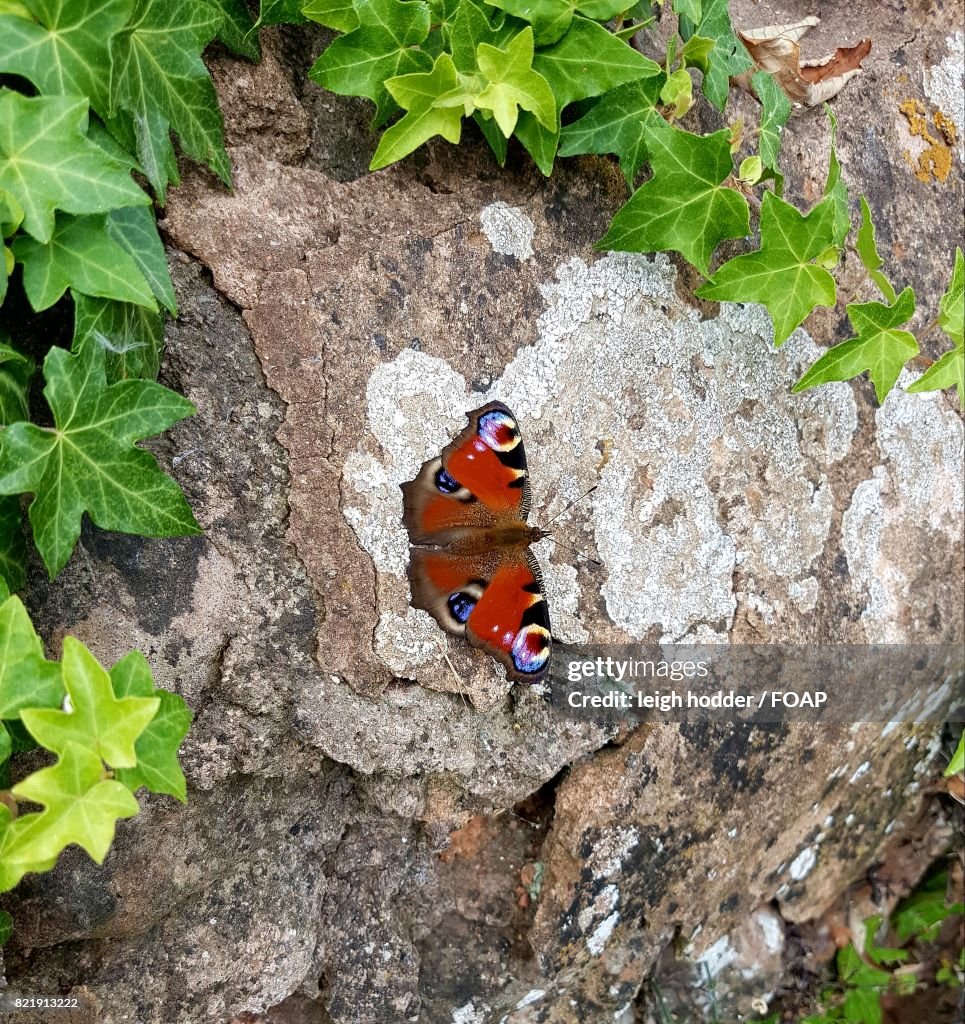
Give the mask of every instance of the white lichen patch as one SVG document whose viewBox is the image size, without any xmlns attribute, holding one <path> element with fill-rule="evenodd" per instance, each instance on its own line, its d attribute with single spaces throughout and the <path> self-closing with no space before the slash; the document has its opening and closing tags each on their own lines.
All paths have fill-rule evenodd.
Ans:
<svg viewBox="0 0 965 1024">
<path fill-rule="evenodd" d="M 868 642 L 899 643 L 910 638 L 904 611 L 911 582 L 921 565 L 916 545 L 925 529 L 944 536 L 943 543 L 956 544 L 961 538 L 965 478 L 961 470 L 963 455 L 963 433 L 961 421 L 939 395 L 908 394 L 903 390 L 915 377 L 903 370 L 899 383 L 876 413 L 877 441 L 883 464 L 873 467 L 871 478 L 858 484 L 842 520 L 842 543 L 853 582 L 866 601 L 861 618 Z"/>
<path fill-rule="evenodd" d="M 602 952 L 619 920 L 619 914 L 616 909 L 620 899 L 619 891 L 615 885 L 611 884 L 604 887 L 597 895 L 592 904 L 582 909 L 578 917 L 578 924 L 583 934 L 590 933 L 587 937 L 587 946 L 591 954 L 598 955 Z"/>
<path fill-rule="evenodd" d="M 932 103 L 946 116 L 951 118 L 958 130 L 958 142 L 957 149 L 960 160 L 965 158 L 965 35 L 961 30 L 946 38 L 948 53 L 938 64 L 924 70 L 924 85 L 925 91 Z"/>
<path fill-rule="evenodd" d="M 609 878 L 619 872 L 626 857 L 639 843 L 639 831 L 634 827 L 617 827 L 606 830 L 596 843 L 586 865 L 595 877 Z"/>
<path fill-rule="evenodd" d="M 813 869 L 817 862 L 817 848 L 814 846 L 807 847 L 798 854 L 791 863 L 788 870 L 792 881 L 802 881 Z"/>
<path fill-rule="evenodd" d="M 604 563 L 599 582 L 608 618 L 635 639 L 657 631 L 664 642 L 698 636 L 725 639 L 740 598 L 777 622 L 785 608 L 813 609 L 819 597 L 814 565 L 828 539 L 834 502 L 825 467 L 847 456 L 857 420 L 850 387 L 836 385 L 804 398 L 790 395 L 790 385 L 817 350 L 802 331 L 775 353 L 769 320 L 759 307 L 723 306 L 720 318 L 705 321 L 675 294 L 675 271 L 666 257 L 611 254 L 589 265 L 576 257 L 563 264 L 543 291 L 547 306 L 535 327 L 535 343 L 522 349 L 484 393 L 471 394 L 466 379 L 443 360 L 408 349 L 372 373 L 366 395 L 370 432 L 346 463 L 343 491 L 345 516 L 380 573 L 378 645 L 399 674 L 407 655 L 387 657 L 388 648 L 400 637 L 405 595 L 391 579 L 402 580 L 407 555 L 399 484 L 413 477 L 423 461 L 437 453 L 465 423 L 465 411 L 494 399 L 505 401 L 520 419 L 530 465 L 534 523 L 545 522 L 594 484 L 598 489 L 553 526 L 554 539 L 538 546 L 555 635 L 570 643 L 588 639 L 582 600 L 589 573 L 582 551 Z M 732 582 L 738 567 L 743 575 L 740 595 Z"/>
<path fill-rule="evenodd" d="M 522 260 L 530 258 L 533 254 L 532 244 L 535 232 L 534 224 L 526 213 L 503 202 L 499 201 L 484 208 L 480 214 L 481 226 L 494 251 L 503 255 L 510 255 Z"/>
</svg>

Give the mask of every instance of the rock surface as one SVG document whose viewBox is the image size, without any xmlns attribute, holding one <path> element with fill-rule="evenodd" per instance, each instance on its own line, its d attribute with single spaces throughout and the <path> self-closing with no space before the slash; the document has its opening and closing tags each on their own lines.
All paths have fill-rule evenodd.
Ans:
<svg viewBox="0 0 965 1024">
<path fill-rule="evenodd" d="M 590 1022 L 634 1019 L 643 980 L 676 936 L 713 973 L 758 958 L 765 993 L 784 944 L 780 925 L 818 916 L 900 836 L 935 765 L 934 728 L 645 724 L 631 733 L 561 718 L 533 693 L 512 692 L 488 658 L 445 638 L 428 616 L 409 607 L 399 486 L 462 425 L 465 411 L 496 397 L 513 407 L 525 431 L 538 519 L 548 519 L 592 485 L 598 486 L 538 548 L 556 633 L 565 641 L 924 642 L 962 640 L 962 423 L 946 397 L 893 394 L 879 410 L 865 381 L 792 396 L 788 387 L 820 347 L 802 330 L 775 353 L 768 318 L 758 309 L 694 304 L 686 277 L 669 258 L 594 254 L 592 246 L 623 196 L 620 175 L 602 159 L 567 164 L 548 182 L 524 163 L 500 173 L 479 146 L 443 147 L 376 175 L 338 181 L 370 142 L 357 106 L 305 86 L 293 34 L 272 36 L 260 67 L 224 60 L 217 67 L 235 176 L 232 194 L 189 167 L 164 220 L 182 315 L 170 326 L 162 380 L 188 396 L 200 411 L 152 446 L 184 488 L 206 532 L 197 540 L 148 541 L 87 531 L 64 576 L 29 595 L 38 626 L 54 647 L 70 631 L 108 663 L 133 646 L 146 652 L 160 684 L 184 694 L 197 718 L 183 750 L 189 805 L 148 798 L 100 869 L 77 851 L 19 889 L 6 977 L 16 991 L 74 991 L 98 1022 L 323 1021 Z M 962 193 L 960 153 L 948 181 L 920 182 L 906 157 L 899 98 L 937 104 L 962 55 L 938 15 L 909 10 L 886 20 L 875 4 L 873 58 L 836 103 L 845 176 L 871 199 L 885 247 L 931 311 L 944 287 Z M 791 122 L 785 146 L 791 195 L 822 188 L 828 150 L 823 116 L 814 110 Z M 814 13 L 797 4 L 737 6 L 734 21 L 751 26 Z M 814 44 L 849 42 L 852 14 L 829 15 Z M 843 336 L 836 312 L 807 323 L 822 344 Z M 343 135 L 320 140 L 317 125 L 336 122 Z"/>
</svg>

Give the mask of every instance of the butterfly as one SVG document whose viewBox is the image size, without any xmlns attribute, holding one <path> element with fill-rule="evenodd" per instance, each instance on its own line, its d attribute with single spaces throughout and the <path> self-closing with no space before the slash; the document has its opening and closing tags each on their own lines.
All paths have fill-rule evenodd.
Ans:
<svg viewBox="0 0 965 1024">
<path fill-rule="evenodd" d="M 436 457 L 425 462 L 414 480 L 402 484 L 405 523 L 411 544 L 408 571 L 413 606 L 428 611 L 448 634 L 465 637 L 473 647 L 484 649 L 505 667 L 509 680 L 540 684 L 548 674 L 551 639 L 550 625 L 540 569 L 529 546 L 548 534 L 542 529 L 526 524 L 530 503 L 527 463 L 517 420 L 508 407 L 497 401 L 468 413 L 469 425 Z"/>
</svg>

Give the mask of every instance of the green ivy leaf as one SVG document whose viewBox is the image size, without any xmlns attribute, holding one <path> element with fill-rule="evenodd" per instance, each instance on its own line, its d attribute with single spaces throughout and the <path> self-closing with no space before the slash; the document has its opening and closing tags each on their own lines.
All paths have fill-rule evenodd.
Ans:
<svg viewBox="0 0 965 1024">
<path fill-rule="evenodd" d="M 376 103 L 376 123 L 383 123 L 397 108 L 384 84 L 387 79 L 407 74 L 432 70 L 433 60 L 428 54 L 416 48 L 425 41 L 429 33 L 430 19 L 428 5 L 418 0 L 357 0 L 356 7 L 360 23 L 358 28 L 336 39 L 329 45 L 309 72 L 309 77 L 322 87 L 338 94 L 367 97 Z"/>
<path fill-rule="evenodd" d="M 0 721 L 0 772 L 4 777 L 0 782 L 3 788 L 9 788 L 9 767 L 6 763 L 9 759 L 12 753 L 12 741 L 8 732 L 4 724 Z"/>
<path fill-rule="evenodd" d="M 143 786 L 153 792 L 172 795 L 182 802 L 186 802 L 186 782 L 177 758 L 177 750 L 188 732 L 193 716 L 181 696 L 155 688 L 150 668 L 145 657 L 138 651 L 132 651 L 114 665 L 109 674 L 115 695 L 121 697 L 156 698 L 160 700 L 160 708 L 145 730 L 136 741 L 137 767 L 117 769 L 116 778 L 134 792 Z"/>
<path fill-rule="evenodd" d="M 965 409 L 965 328 L 962 323 L 965 318 L 965 259 L 960 248 L 956 252 L 953 274 L 948 288 L 940 301 L 938 324 L 953 341 L 953 348 L 945 353 L 906 390 L 916 393 L 954 387 L 958 390 L 960 408 Z"/>
<path fill-rule="evenodd" d="M 257 32 L 245 0 L 216 0 L 223 14 L 223 20 L 216 37 L 226 46 L 237 54 L 253 61 L 259 60 L 261 55 Z"/>
<path fill-rule="evenodd" d="M 713 40 L 714 47 L 709 56 L 708 69 L 704 76 L 702 88 L 705 96 L 720 110 L 724 109 L 729 92 L 729 80 L 754 66 L 746 51 L 735 34 L 729 17 L 727 0 L 702 0 L 700 21 L 696 23 L 695 34 Z"/>
<path fill-rule="evenodd" d="M 833 204 L 834 214 L 832 244 L 841 248 L 851 228 L 848 190 L 841 174 L 840 163 L 836 151 L 837 120 L 830 107 L 825 103 L 825 108 L 830 124 L 830 148 L 829 169 L 824 194 Z"/>
<path fill-rule="evenodd" d="M 33 773 L 11 790 L 16 799 L 40 804 L 46 810 L 20 817 L 7 828 L 0 839 L 0 890 L 11 888 L 26 872 L 49 870 L 62 850 L 69 844 L 79 844 L 98 863 L 102 863 L 113 841 L 117 820 L 134 816 L 140 810 L 137 801 L 128 789 L 117 781 L 104 779 L 103 765 L 99 757 L 87 748 L 71 743 L 54 766 Z"/>
<path fill-rule="evenodd" d="M 702 72 L 708 73 L 710 58 L 715 45 L 713 40 L 702 36 L 692 35 L 686 41 L 680 52 L 680 58 L 684 67 L 698 67 Z"/>
<path fill-rule="evenodd" d="M 113 211 L 108 215 L 107 229 L 110 236 L 126 250 L 149 285 L 153 294 L 172 316 L 177 316 L 176 299 L 163 245 L 158 234 L 156 223 L 152 209 L 144 207 L 128 207 Z"/>
<path fill-rule="evenodd" d="M 441 97 L 456 90 L 458 83 L 457 71 L 451 57 L 443 52 L 437 59 L 431 72 L 401 76 L 387 80 L 386 85 L 393 98 L 407 113 L 383 133 L 369 168 L 374 171 L 395 162 L 410 153 L 435 135 L 441 135 L 452 143 L 458 143 L 461 136 L 462 107 L 444 106 L 437 105 Z"/>
<path fill-rule="evenodd" d="M 952 277 L 948 288 L 940 301 L 939 325 L 958 347 L 965 344 L 965 258 L 961 249 L 957 247 Z"/>
<path fill-rule="evenodd" d="M 491 117 L 487 118 L 482 112 L 477 111 L 472 115 L 483 136 L 493 152 L 500 167 L 504 166 L 508 150 L 508 141 Z M 517 128 L 517 136 L 519 129 L 519 122 Z"/>
<path fill-rule="evenodd" d="M 13 195 L 23 208 L 25 230 L 41 244 L 49 241 L 55 229 L 55 209 L 75 214 L 95 214 L 121 207 L 149 203 L 149 198 L 134 182 L 126 168 L 107 158 L 102 150 L 87 138 L 88 112 L 86 100 L 73 97 L 43 96 L 28 98 L 8 89 L 0 89 L 0 187 Z"/>
<path fill-rule="evenodd" d="M 948 875 L 946 871 L 942 871 L 929 877 L 917 891 L 900 903 L 892 917 L 892 921 L 899 941 L 904 942 L 913 939 L 926 942 L 935 942 L 941 923 L 951 916 L 965 912 L 965 907 L 961 902 L 947 903 L 946 898 Z"/>
<path fill-rule="evenodd" d="M 728 130 L 701 137 L 667 125 L 661 119 L 647 126 L 646 141 L 654 174 L 615 216 L 609 230 L 597 247 L 637 252 L 676 250 L 706 275 L 711 254 L 721 239 L 745 236 L 750 231 L 747 201 L 735 190 L 722 184 L 734 170 Z"/>
<path fill-rule="evenodd" d="M 28 18 L 0 12 L 0 72 L 20 75 L 27 79 L 43 94 L 54 96 L 88 97 L 92 108 L 102 115 L 108 114 L 110 103 L 110 46 L 112 38 L 126 24 L 133 8 L 132 0 L 22 0 L 32 16 Z"/>
<path fill-rule="evenodd" d="M 24 708 L 56 708 L 60 706 L 64 692 L 60 664 L 45 659 L 42 644 L 20 599 L 13 595 L 0 604 L 0 719 L 13 720 L 20 718 Z"/>
<path fill-rule="evenodd" d="M 301 10 L 301 14 L 307 19 L 337 31 L 347 33 L 355 30 L 360 24 L 358 15 L 351 0 L 311 0 Z"/>
<path fill-rule="evenodd" d="M 760 71 L 753 75 L 751 82 L 754 91 L 761 103 L 758 140 L 758 152 L 765 165 L 773 169 L 777 169 L 782 132 L 791 111 L 791 105 L 786 95 L 770 74 Z"/>
<path fill-rule="evenodd" d="M 20 717 L 31 734 L 44 747 L 62 756 L 70 744 L 87 748 L 113 768 L 134 768 L 137 764 L 135 742 L 148 726 L 161 706 L 158 697 L 115 697 L 109 675 L 80 641 L 69 635 L 64 640 L 61 668 L 64 683 L 71 706 L 69 711 L 46 709 L 22 708 Z"/>
<path fill-rule="evenodd" d="M 71 291 L 74 302 L 74 333 L 71 350 L 78 352 L 86 344 L 96 344 L 105 351 L 105 367 L 108 383 L 129 378 L 156 379 L 164 344 L 164 329 L 162 315 L 143 306 L 94 297 Z"/>
<path fill-rule="evenodd" d="M 132 257 L 108 233 L 106 215 L 73 216 L 61 214 L 57 218 L 55 229 L 48 242 L 42 243 L 25 235 L 14 239 L 13 251 L 18 261 L 23 264 L 23 282 L 24 290 L 33 308 L 39 312 L 55 304 L 69 287 L 84 293 L 143 305 L 153 310 L 157 308 L 150 286 Z"/>
<path fill-rule="evenodd" d="M 532 114 L 526 111 L 521 111 L 515 130 L 515 135 L 543 174 L 548 177 L 551 173 L 554 165 L 560 134 L 557 128 L 547 128 Z"/>
<path fill-rule="evenodd" d="M 576 11 L 595 21 L 609 21 L 626 9 L 626 0 L 486 0 L 489 4 L 531 24 L 536 45 L 545 46 L 556 42 L 568 31 Z"/>
<path fill-rule="evenodd" d="M 896 300 L 897 294 L 891 283 L 878 268 L 884 263 L 877 250 L 875 230 L 871 217 L 871 213 L 866 199 L 862 194 L 860 198 L 861 220 L 857 238 L 857 250 L 862 263 L 888 303 L 893 304 Z"/>
<path fill-rule="evenodd" d="M 295 24 L 302 23 L 306 20 L 302 15 L 302 0 L 261 0 L 260 9 L 260 15 L 257 23 L 258 27 L 265 27 L 277 24 Z"/>
<path fill-rule="evenodd" d="M 664 79 L 662 75 L 627 83 L 604 94 L 585 115 L 562 129 L 559 150 L 560 156 L 569 156 L 585 153 L 601 154 L 612 153 L 619 156 L 620 166 L 630 187 L 647 158 L 646 133 L 648 126 L 659 117 L 656 108 Z"/>
<path fill-rule="evenodd" d="M 217 33 L 222 21 L 222 11 L 205 0 L 175 0 L 163 4 L 154 0 L 135 0 L 134 14 L 126 27 L 113 38 L 111 46 L 113 107 L 128 111 L 134 124 L 138 158 L 163 204 L 173 156 L 169 130 L 176 131 L 185 154 L 208 165 L 226 185 L 230 185 L 230 166 L 222 138 L 222 120 L 213 85 L 199 54 Z"/>
<path fill-rule="evenodd" d="M 858 954 L 851 943 L 838 952 L 837 961 L 839 977 L 845 987 L 845 994 L 842 1008 L 846 1020 L 866 1024 L 881 1024 L 882 1016 L 880 996 L 888 987 L 891 977 L 889 973 L 868 965 Z"/>
<path fill-rule="evenodd" d="M 487 80 L 487 86 L 473 99 L 477 108 L 491 111 L 503 134 L 508 138 L 514 132 L 520 108 L 532 113 L 543 126 L 551 130 L 556 128 L 556 103 L 553 92 L 545 78 L 533 69 L 534 45 L 532 28 L 527 27 L 510 40 L 504 49 L 481 42 L 477 48 L 477 65 Z"/>
<path fill-rule="evenodd" d="M 468 75 L 477 70 L 476 52 L 480 43 L 495 45 L 499 42 L 498 36 L 485 12 L 471 0 L 458 0 L 451 16 L 444 25 L 444 34 L 455 66 L 459 72 Z"/>
<path fill-rule="evenodd" d="M 898 328 L 913 316 L 915 309 L 914 291 L 907 287 L 898 297 L 896 303 L 890 306 L 874 302 L 847 305 L 848 314 L 857 336 L 828 350 L 815 362 L 794 386 L 793 391 L 798 392 L 831 381 L 847 380 L 867 370 L 874 385 L 879 404 L 883 401 L 894 385 L 905 363 L 919 352 L 917 341 L 912 334 Z"/>
<path fill-rule="evenodd" d="M 831 202 L 823 200 L 806 215 L 770 192 L 764 192 L 760 219 L 761 249 L 730 259 L 696 292 L 700 297 L 719 301 L 758 302 L 766 306 L 774 322 L 775 344 L 779 347 L 816 306 L 834 306 L 836 293 L 834 280 L 828 271 L 814 262 L 830 246 L 834 212 Z"/>
<path fill-rule="evenodd" d="M 128 379 L 107 386 L 102 348 L 86 344 L 79 353 L 71 354 L 56 346 L 49 351 L 44 363 L 45 393 L 56 426 L 51 430 L 19 422 L 0 432 L 0 494 L 35 493 L 29 512 L 35 541 L 52 579 L 65 565 L 79 534 L 84 510 L 100 528 L 151 536 L 186 535 L 200 530 L 178 486 L 160 470 L 152 454 L 134 446 L 134 441 L 157 434 L 195 410 L 188 401 L 156 383 Z"/>
<path fill-rule="evenodd" d="M 965 731 L 960 735 L 956 749 L 950 761 L 943 774 L 946 779 L 959 773 L 965 772 Z"/>
<path fill-rule="evenodd" d="M 17 496 L 1 496 L 0 501 L 0 576 L 0 591 L 21 590 L 27 581 L 25 568 L 27 553 L 20 502 Z"/>
<path fill-rule="evenodd" d="M 568 32 L 559 42 L 536 53 L 533 66 L 549 83 L 560 112 L 572 102 L 601 95 L 625 83 L 663 74 L 660 66 L 617 38 L 600 25 L 581 17 L 575 17 Z"/>
<path fill-rule="evenodd" d="M 690 74 L 686 69 L 680 68 L 669 75 L 661 89 L 660 96 L 661 103 L 670 108 L 669 116 L 671 120 L 679 119 L 689 110 L 693 103 L 693 82 Z"/>
<path fill-rule="evenodd" d="M 695 26 L 701 19 L 701 11 L 702 9 L 701 0 L 673 0 L 672 8 L 674 13 L 689 20 Z"/>
<path fill-rule="evenodd" d="M 34 362 L 6 343 L 0 341 L 0 427 L 22 419 L 26 419 L 28 414 L 28 387 L 34 371 Z"/>
</svg>

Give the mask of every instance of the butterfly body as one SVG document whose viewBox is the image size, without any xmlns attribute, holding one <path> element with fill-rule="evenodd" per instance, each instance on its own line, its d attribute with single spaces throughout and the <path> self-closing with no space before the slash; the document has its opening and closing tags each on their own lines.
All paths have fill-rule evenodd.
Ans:
<svg viewBox="0 0 965 1024">
<path fill-rule="evenodd" d="M 530 502 L 526 461 L 517 421 L 505 404 L 492 402 L 468 414 L 470 424 L 435 458 L 425 462 L 414 480 L 403 484 L 404 518 L 411 544 L 408 574 L 414 606 L 428 611 L 449 634 L 466 637 L 473 646 L 486 650 L 505 666 L 509 679 L 539 684 L 545 677 L 549 668 L 550 627 L 540 570 L 528 547 L 547 534 L 526 522 Z"/>
</svg>

